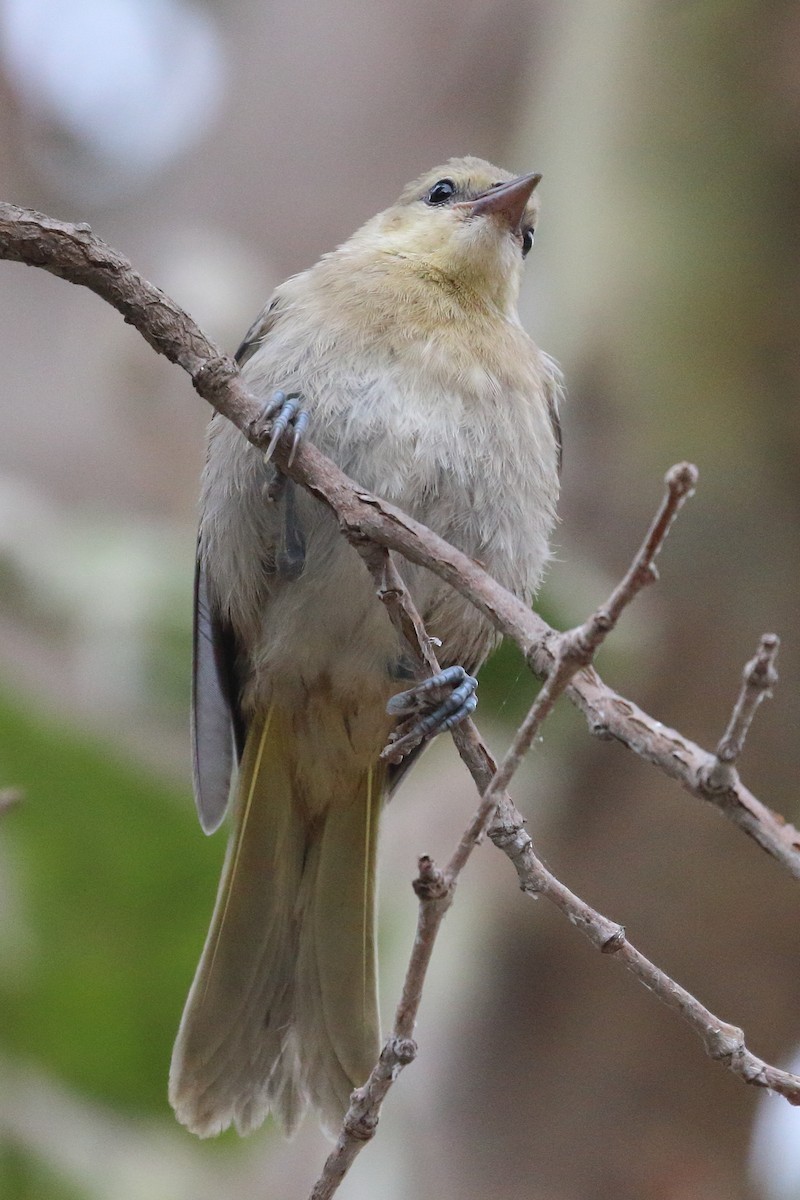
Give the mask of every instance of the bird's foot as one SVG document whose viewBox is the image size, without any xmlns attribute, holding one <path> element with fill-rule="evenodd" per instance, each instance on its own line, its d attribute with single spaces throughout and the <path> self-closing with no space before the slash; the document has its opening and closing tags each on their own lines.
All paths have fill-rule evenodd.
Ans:
<svg viewBox="0 0 800 1200">
<path fill-rule="evenodd" d="M 263 406 L 259 414 L 251 424 L 251 433 L 265 435 L 269 425 L 270 441 L 264 455 L 264 463 L 269 463 L 277 445 L 291 428 L 292 439 L 288 463 L 291 464 L 306 432 L 311 415 L 302 405 L 302 396 L 298 393 L 287 394 L 278 389 Z"/>
<path fill-rule="evenodd" d="M 477 705 L 477 680 L 460 666 L 451 666 L 415 686 L 392 697 L 387 705 L 387 714 L 402 718 L 392 735 L 383 755 L 392 761 L 399 761 L 419 744 L 451 728 L 471 715 Z"/>
</svg>

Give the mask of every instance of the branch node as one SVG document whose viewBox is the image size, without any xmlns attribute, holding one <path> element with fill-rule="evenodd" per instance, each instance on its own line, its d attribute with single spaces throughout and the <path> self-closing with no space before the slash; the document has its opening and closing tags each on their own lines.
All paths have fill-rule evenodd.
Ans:
<svg viewBox="0 0 800 1200">
<path fill-rule="evenodd" d="M 718 796 L 736 789 L 740 781 L 738 772 L 732 763 L 713 754 L 708 754 L 705 761 L 700 765 L 697 772 L 697 781 L 700 788 L 704 791 Z"/>
<path fill-rule="evenodd" d="M 778 635 L 771 633 L 766 633 L 761 636 L 759 647 L 754 658 L 745 667 L 744 678 L 749 685 L 763 689 L 768 695 L 770 690 L 778 681 L 778 674 L 775 668 L 775 661 L 780 645 L 780 639 Z"/>
<path fill-rule="evenodd" d="M 624 926 L 619 925 L 615 931 L 601 944 L 600 949 L 601 953 L 606 954 L 614 954 L 623 948 L 626 943 L 626 932 Z"/>
<path fill-rule="evenodd" d="M 688 498 L 693 493 L 698 481 L 699 473 L 696 466 L 688 462 L 682 462 L 672 466 L 665 475 L 665 483 L 672 494 L 679 498 Z"/>
<path fill-rule="evenodd" d="M 493 843 L 508 856 L 514 864 L 521 860 L 526 851 L 532 844 L 532 839 L 525 829 L 521 821 L 506 821 L 500 820 L 496 817 L 489 829 L 489 836 Z M 522 888 L 524 890 L 531 890 L 533 894 L 538 891 L 534 883 L 533 889 Z"/>
<path fill-rule="evenodd" d="M 419 875 L 412 883 L 414 892 L 421 901 L 431 901 L 443 899 L 449 891 L 449 886 L 444 874 L 436 865 L 430 857 L 425 855 L 420 857 L 418 864 Z"/>
<path fill-rule="evenodd" d="M 616 622 L 609 611 L 604 607 L 597 610 L 583 625 L 576 628 L 572 646 L 573 657 L 582 665 L 588 665 L 594 653 L 599 647 L 600 642 L 613 630 Z"/>
<path fill-rule="evenodd" d="M 228 355 L 218 355 L 206 358 L 198 368 L 191 375 L 193 385 L 198 392 L 206 397 L 211 393 L 218 394 L 223 392 L 239 374 L 239 370 L 235 362 Z M 258 420 L 254 420 L 248 423 L 248 431 L 251 436 Z"/>
<path fill-rule="evenodd" d="M 729 1063 L 742 1054 L 746 1049 L 744 1033 L 740 1028 L 726 1024 L 721 1024 L 708 1031 L 705 1039 L 707 1052 L 713 1059 Z"/>
<path fill-rule="evenodd" d="M 616 740 L 607 721 L 602 719 L 597 720 L 591 720 L 589 724 L 589 730 L 591 734 L 601 740 L 610 741 Z"/>
<path fill-rule="evenodd" d="M 357 1113 L 348 1112 L 343 1123 L 343 1134 L 357 1141 L 364 1142 L 371 1140 L 375 1135 L 379 1121 L 379 1114 L 374 1111 Z M 359 1089 L 351 1095 L 351 1105 L 367 1099 L 363 1089 Z"/>
<path fill-rule="evenodd" d="M 410 1038 L 397 1037 L 390 1040 L 391 1051 L 398 1065 L 402 1067 L 408 1065 L 415 1060 L 418 1052 L 417 1042 Z"/>
</svg>

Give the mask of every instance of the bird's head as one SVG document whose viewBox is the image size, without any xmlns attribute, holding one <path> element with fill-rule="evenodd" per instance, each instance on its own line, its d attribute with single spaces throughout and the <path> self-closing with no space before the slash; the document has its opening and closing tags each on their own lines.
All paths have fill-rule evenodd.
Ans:
<svg viewBox="0 0 800 1200">
<path fill-rule="evenodd" d="M 454 158 L 408 185 L 395 204 L 362 227 L 355 239 L 369 245 L 375 252 L 402 260 L 425 277 L 490 302 L 509 314 L 515 310 L 523 261 L 531 248 L 539 208 L 533 193 L 541 177 L 535 174 L 516 177 L 476 157 Z"/>
</svg>

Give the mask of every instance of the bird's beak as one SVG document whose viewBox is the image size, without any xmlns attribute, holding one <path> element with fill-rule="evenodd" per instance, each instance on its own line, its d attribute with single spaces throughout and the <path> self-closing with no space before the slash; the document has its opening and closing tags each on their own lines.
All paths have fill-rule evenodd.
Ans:
<svg viewBox="0 0 800 1200">
<path fill-rule="evenodd" d="M 469 210 L 469 216 L 495 215 L 508 225 L 509 229 L 515 233 L 519 232 L 522 220 L 529 199 L 542 177 L 541 174 L 529 174 L 512 180 L 498 187 L 492 188 L 474 200 L 461 203 L 458 207 Z"/>
</svg>

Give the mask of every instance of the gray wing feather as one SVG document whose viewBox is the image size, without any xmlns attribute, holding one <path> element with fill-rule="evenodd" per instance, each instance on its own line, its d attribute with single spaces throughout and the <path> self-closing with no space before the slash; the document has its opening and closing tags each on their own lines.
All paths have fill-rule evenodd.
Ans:
<svg viewBox="0 0 800 1200">
<path fill-rule="evenodd" d="M 237 677 L 237 649 L 233 633 L 212 609 L 209 600 L 205 568 L 198 553 L 195 573 L 193 663 L 191 717 L 193 780 L 196 805 L 201 825 L 206 833 L 212 833 L 219 827 L 226 814 L 235 762 L 241 758 L 246 734 L 245 724 L 239 705 L 239 681 Z M 274 296 L 249 329 L 235 356 L 239 365 L 243 366 L 259 347 L 275 322 L 279 298 Z"/>
<path fill-rule="evenodd" d="M 273 326 L 278 315 L 279 295 L 274 295 L 250 327 L 235 354 L 236 361 L 240 367 L 244 366 L 261 345 Z"/>
<path fill-rule="evenodd" d="M 238 705 L 238 689 L 236 685 L 236 650 L 233 635 L 214 614 L 209 603 L 205 570 L 198 554 L 195 575 L 193 660 L 191 718 L 193 779 L 195 800 L 201 826 L 206 833 L 213 833 L 221 824 L 226 812 L 235 760 L 241 756 L 245 736 L 244 724 Z"/>
</svg>

